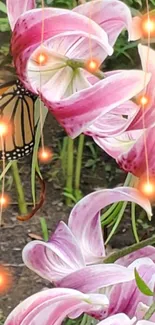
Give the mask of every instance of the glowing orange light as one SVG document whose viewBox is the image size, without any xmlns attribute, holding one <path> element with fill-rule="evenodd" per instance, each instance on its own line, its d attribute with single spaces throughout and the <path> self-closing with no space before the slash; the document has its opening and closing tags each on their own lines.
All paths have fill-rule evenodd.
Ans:
<svg viewBox="0 0 155 325">
<path fill-rule="evenodd" d="M 52 151 L 48 148 L 40 148 L 40 149 L 38 153 L 38 157 L 40 161 L 40 162 L 45 163 L 47 163 L 51 161 L 53 156 L 53 155 Z"/>
<path fill-rule="evenodd" d="M 149 99 L 146 95 L 142 95 L 144 96 L 139 97 L 137 101 L 138 103 L 139 104 L 143 106 L 145 106 L 149 103 Z"/>
<path fill-rule="evenodd" d="M 152 36 L 153 36 L 154 33 L 155 35 L 155 17 L 149 17 L 145 15 L 142 19 L 141 28 L 142 28 L 142 32 L 144 36 L 148 36 L 149 33 L 151 37 Z"/>
<path fill-rule="evenodd" d="M 99 69 L 100 65 L 99 61 L 96 59 L 90 59 L 92 60 L 88 60 L 86 63 L 86 67 L 88 71 L 93 72 L 97 71 Z"/>
<path fill-rule="evenodd" d="M 11 286 L 12 282 L 13 278 L 12 280 L 12 274 L 4 267 L 0 265 L 0 294 L 8 291 L 8 290 Z"/>
<path fill-rule="evenodd" d="M 46 52 L 42 51 L 43 52 L 38 52 L 35 57 L 35 60 L 38 65 L 45 65 L 48 61 L 48 56 Z"/>
<path fill-rule="evenodd" d="M 9 205 L 10 201 L 10 200 L 9 196 L 4 193 L 4 194 L 0 196 L 0 207 L 1 205 L 4 209 L 5 208 Z"/>
<path fill-rule="evenodd" d="M 0 122 L 0 136 L 5 136 L 8 132 L 8 125 L 6 123 L 2 122 Z"/>
<path fill-rule="evenodd" d="M 147 195 L 148 195 L 148 196 L 153 194 L 155 191 L 155 186 L 152 182 L 151 184 L 149 181 L 145 183 L 142 185 L 142 192 Z"/>
</svg>

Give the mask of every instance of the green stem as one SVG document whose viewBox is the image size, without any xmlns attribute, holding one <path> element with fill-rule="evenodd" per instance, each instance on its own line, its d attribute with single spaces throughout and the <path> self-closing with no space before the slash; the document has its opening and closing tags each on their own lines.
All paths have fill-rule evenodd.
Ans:
<svg viewBox="0 0 155 325">
<path fill-rule="evenodd" d="M 13 161 L 11 167 L 14 181 L 16 188 L 18 199 L 18 203 L 19 209 L 21 214 L 27 214 L 27 207 L 24 194 L 23 188 L 20 177 L 18 168 L 17 161 Z"/>
<path fill-rule="evenodd" d="M 111 216 L 111 213 L 115 213 L 115 207 L 117 210 L 117 206 L 121 203 L 119 202 L 112 204 L 109 209 L 105 212 L 103 214 L 101 217 L 101 222 L 106 219 L 110 214 Z M 132 174 L 130 173 L 128 173 L 124 183 L 124 186 L 130 186 L 130 184 L 132 181 Z"/>
<path fill-rule="evenodd" d="M 118 202 L 113 212 L 105 219 L 105 218 L 101 220 L 101 226 L 104 227 L 104 226 L 109 224 L 109 223 L 115 219 L 120 211 L 123 205 L 123 202 L 119 202 L 119 204 Z"/>
<path fill-rule="evenodd" d="M 87 68 L 87 64 L 85 64 L 85 62 L 81 60 L 76 60 L 68 59 L 66 63 L 67 65 L 68 66 L 72 68 L 74 70 L 81 68 L 85 70 L 91 72 L 89 73 L 95 76 L 99 79 L 101 79 L 101 80 L 105 78 L 104 73 L 100 70 L 99 69 L 95 71 L 90 71 L 88 67 Z"/>
<path fill-rule="evenodd" d="M 146 246 L 155 244 L 155 236 L 152 236 L 152 237 L 135 244 L 132 245 L 128 247 L 123 248 L 123 249 L 112 254 L 105 258 L 103 262 L 106 263 L 113 263 L 120 258 L 125 256 L 142 248 L 146 247 Z"/>
<path fill-rule="evenodd" d="M 137 231 L 136 222 L 136 218 L 135 211 L 136 205 L 133 201 L 131 204 L 131 215 L 132 227 L 134 235 L 135 238 L 137 243 L 139 243 L 139 239 Z"/>
<path fill-rule="evenodd" d="M 48 241 L 48 236 L 49 238 L 48 234 L 48 230 L 46 221 L 44 217 L 41 217 L 40 220 L 42 232 L 44 241 Z"/>
<path fill-rule="evenodd" d="M 73 170 L 74 154 L 74 140 L 69 137 L 68 138 L 68 147 L 67 164 L 67 171 L 66 188 L 67 190 L 71 195 L 73 191 Z M 71 199 L 70 197 L 66 197 L 66 203 L 69 207 L 71 204 Z"/>
<path fill-rule="evenodd" d="M 63 142 L 62 149 L 60 155 L 61 163 L 63 174 L 65 177 L 66 169 L 66 154 L 68 141 L 68 137 L 67 136 L 63 138 Z"/>
<path fill-rule="evenodd" d="M 105 243 L 106 244 L 108 243 L 115 232 L 121 221 L 124 214 L 125 209 L 128 203 L 129 202 L 124 202 L 120 211 L 117 217 L 117 219 L 107 239 Z"/>
<path fill-rule="evenodd" d="M 84 136 L 82 133 L 79 138 L 78 148 L 77 153 L 76 165 L 75 174 L 75 193 L 79 191 L 80 189 L 80 179 L 81 173 L 82 159 L 84 144 Z"/>
<path fill-rule="evenodd" d="M 145 320 L 149 320 L 155 312 L 155 303 L 154 301 L 148 310 L 143 318 Z"/>
</svg>

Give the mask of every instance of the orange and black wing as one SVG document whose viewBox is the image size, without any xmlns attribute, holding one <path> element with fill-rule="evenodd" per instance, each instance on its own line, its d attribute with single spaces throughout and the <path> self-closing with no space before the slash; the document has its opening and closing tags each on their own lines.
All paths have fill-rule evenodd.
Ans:
<svg viewBox="0 0 155 325">
<path fill-rule="evenodd" d="M 0 86 L 0 123 L 7 123 L 8 127 L 8 131 L 0 140 L 0 161 L 4 155 L 4 158 L 10 160 L 17 160 L 25 156 L 30 154 L 33 150 L 35 133 L 34 112 L 35 106 L 36 96 L 25 89 L 19 80 L 17 80 Z"/>
</svg>

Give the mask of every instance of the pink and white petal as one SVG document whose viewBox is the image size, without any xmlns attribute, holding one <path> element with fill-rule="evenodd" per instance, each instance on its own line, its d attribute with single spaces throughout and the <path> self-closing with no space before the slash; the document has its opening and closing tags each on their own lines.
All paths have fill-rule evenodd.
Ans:
<svg viewBox="0 0 155 325">
<path fill-rule="evenodd" d="M 42 324 L 46 325 L 50 324 L 51 325 L 57 324 L 57 325 L 61 324 L 64 318 L 69 314 L 78 309 L 80 314 L 89 311 L 91 309 L 91 305 L 86 302 L 90 297 L 74 290 L 68 289 L 57 288 L 55 289 L 51 289 L 39 292 L 31 296 L 18 305 L 10 314 L 6 320 L 4 324 L 7 325 L 19 325 L 23 324 L 24 325 L 42 325 Z"/>
<path fill-rule="evenodd" d="M 45 87 L 42 88 L 42 100 L 58 121 L 65 129 L 68 134 L 73 138 L 74 138 L 87 129 L 96 119 L 112 111 L 112 110 L 131 98 L 141 90 L 142 90 L 144 85 L 143 80 L 144 72 L 137 70 L 133 70 L 118 73 L 98 82 L 91 87 L 80 91 L 81 92 L 76 93 L 71 96 L 56 102 L 54 99 L 54 94 L 51 89 L 48 89 Z M 151 75 L 147 75 L 147 83 L 149 80 Z"/>
<path fill-rule="evenodd" d="M 124 115 L 128 116 L 132 116 L 139 111 L 140 107 L 135 103 L 132 101 L 130 100 L 126 102 L 121 105 L 115 109 L 113 110 L 113 114 Z"/>
<path fill-rule="evenodd" d="M 144 135 L 147 147 L 147 156 L 149 175 L 154 177 L 155 173 L 155 162 L 154 158 L 155 152 L 155 127 L 151 127 L 145 131 L 143 131 L 143 133 L 132 146 L 128 151 L 118 156 L 117 161 L 120 167 L 126 171 L 130 172 L 139 177 L 145 175 L 146 171 L 146 156 L 144 142 Z"/>
<path fill-rule="evenodd" d="M 10 25 L 12 30 L 13 30 L 16 22 L 20 16 L 20 15 L 29 10 L 35 8 L 35 0 L 16 0 L 16 2 L 12 0 L 6 0 L 7 12 Z"/>
<path fill-rule="evenodd" d="M 99 289 L 100 289 L 119 283 L 127 282 L 133 280 L 134 276 L 134 274 L 133 270 L 128 269 L 125 267 L 114 264 L 97 264 L 99 265 L 88 266 L 67 276 L 56 284 L 60 287 L 73 288 L 82 292 L 86 293 L 95 292 Z"/>
<path fill-rule="evenodd" d="M 129 109 L 127 103 L 123 104 L 112 111 L 114 112 L 112 113 L 105 114 L 102 118 L 102 116 L 95 120 L 89 127 L 85 132 L 88 135 L 98 137 L 114 137 L 118 136 L 127 130 L 135 117 L 137 114 L 137 107 L 139 111 L 139 109 L 137 105 L 136 106 L 136 112 L 135 110 L 135 106 L 134 102 L 133 105 L 129 104 Z M 126 115 L 128 117 L 127 118 L 122 116 L 122 115 Z M 131 108 L 131 113 L 130 111 Z"/>
<path fill-rule="evenodd" d="M 144 131 L 139 130 L 135 131 L 129 131 L 124 133 L 120 135 L 115 138 L 111 137 L 103 138 L 95 136 L 93 136 L 93 139 L 97 145 L 110 155 L 112 157 L 115 159 L 116 159 L 121 155 L 128 151 L 135 144 L 137 139 L 140 137 L 143 132 Z"/>
<path fill-rule="evenodd" d="M 131 32 L 132 20 L 131 14 L 129 9 L 123 2 L 115 0 L 95 0 L 97 1 L 92 1 L 84 4 L 73 9 L 75 11 L 90 18 L 90 21 L 93 20 L 99 25 L 103 28 L 108 35 L 109 43 L 113 46 L 117 38 L 121 32 L 124 28 L 127 28 L 129 33 Z M 106 56 L 104 54 L 104 58 L 102 55 L 102 62 Z M 94 48 L 92 44 L 92 53 L 94 49 Z"/>
<path fill-rule="evenodd" d="M 52 40 L 52 37 L 57 36 L 63 36 L 63 33 L 69 33 L 72 35 L 86 38 L 88 43 L 88 38 L 90 38 L 90 32 L 93 40 L 103 48 L 107 53 L 111 55 L 113 51 L 112 47 L 109 44 L 107 35 L 102 28 L 100 28 L 93 20 L 90 27 L 90 20 L 86 17 L 75 12 L 63 9 L 49 8 L 44 8 L 44 42 L 47 40 Z M 37 10 L 30 11 L 26 13 L 19 18 L 12 35 L 12 52 L 16 68 L 19 75 L 22 81 L 29 87 L 28 80 L 24 80 L 27 78 L 27 64 L 29 59 L 31 55 L 37 48 L 40 44 L 40 38 L 42 26 L 42 9 L 35 9 Z M 69 44 L 72 46 L 73 43 Z"/>
<path fill-rule="evenodd" d="M 154 108 L 155 98 L 155 93 L 154 89 L 155 81 L 155 63 L 154 59 L 155 55 L 155 51 L 147 46 L 146 46 L 139 44 L 138 47 L 139 54 L 141 59 L 141 63 L 144 71 L 150 72 L 151 73 L 151 77 L 150 81 L 147 86 L 146 90 L 146 94 L 147 96 L 149 101 L 147 107 L 146 106 L 143 110 L 142 106 L 137 115 L 130 125 L 130 129 L 138 129 L 143 128 L 143 120 L 145 120 L 145 127 L 147 128 L 155 125 L 155 112 Z"/>
<path fill-rule="evenodd" d="M 138 190 L 128 187 L 119 187 L 114 189 L 105 189 L 97 191 L 87 195 L 76 204 L 72 210 L 69 218 L 68 225 L 78 242 L 81 248 L 81 250 L 85 258 L 86 263 L 92 263 L 102 260 L 105 253 L 103 243 L 101 230 L 101 226 L 99 220 L 99 214 L 100 210 L 113 203 L 119 201 L 127 201 L 134 202 L 143 207 L 147 212 L 150 216 L 152 214 L 151 210 L 151 206 L 149 200 L 142 196 L 142 195 Z"/>
<path fill-rule="evenodd" d="M 137 40 L 141 38 L 142 38 L 143 34 L 142 36 L 141 21 L 141 17 L 137 16 L 135 16 L 134 18 L 133 16 L 132 23 L 131 32 L 130 36 L 130 40 L 133 41 Z"/>
<path fill-rule="evenodd" d="M 76 240 L 72 234 L 69 228 L 62 222 L 60 222 L 49 242 L 38 241 L 38 240 L 29 243 L 24 247 L 22 255 L 23 256 L 23 260 L 27 267 L 28 267 L 42 277 L 50 281 L 55 283 L 62 278 L 78 269 L 85 267 L 84 259 Z"/>
<path fill-rule="evenodd" d="M 154 323 L 154 322 L 147 320 L 140 320 L 139 323 L 138 321 L 136 325 L 153 325 Z"/>
<path fill-rule="evenodd" d="M 136 314 L 137 319 L 139 320 L 143 319 L 144 315 L 145 315 L 149 308 L 150 307 L 140 302 L 137 307 Z M 150 319 L 151 322 L 155 322 L 155 315 L 154 313 Z M 138 323 L 140 324 L 139 321 Z M 153 324 L 155 323 L 150 323 Z"/>
<path fill-rule="evenodd" d="M 117 264 L 125 266 L 128 266 L 137 259 L 144 257 L 149 257 L 155 264 L 155 247 L 151 246 L 147 246 L 145 247 L 140 249 L 135 252 L 134 252 L 123 257 L 122 257 L 115 262 Z"/>
<path fill-rule="evenodd" d="M 99 319 L 97 320 L 101 319 L 101 321 L 104 317 L 107 311 L 109 305 L 109 301 L 106 295 L 93 293 L 91 294 L 89 294 L 89 298 L 88 302 L 93 306 L 90 307 L 90 311 L 87 311 L 88 314 L 94 318 Z M 68 315 L 70 317 L 68 318 L 74 319 L 80 316 L 81 312 L 81 311 L 79 308 L 72 313 Z"/>
<path fill-rule="evenodd" d="M 102 325 L 121 325 L 119 324 L 128 325 L 134 325 L 136 320 L 135 316 L 133 319 L 128 319 L 130 318 L 126 315 L 122 313 L 119 314 L 115 315 L 107 318 L 107 319 L 102 321 L 97 324 Z"/>
<path fill-rule="evenodd" d="M 112 289 L 111 293 L 110 294 L 110 301 L 108 313 L 110 315 L 122 312 L 126 313 L 129 317 L 133 317 L 135 315 L 137 307 L 140 301 L 141 302 L 148 304 L 152 301 L 152 297 L 145 296 L 145 295 L 141 293 L 137 287 L 135 280 L 133 280 L 129 282 L 125 284 L 123 284 L 115 285 Z M 155 269 L 155 264 L 148 258 L 141 258 L 132 263 L 128 269 L 132 270 L 137 269 L 140 275 L 149 286 L 151 290 L 152 289 L 152 285 L 150 282 L 152 279 Z"/>
</svg>

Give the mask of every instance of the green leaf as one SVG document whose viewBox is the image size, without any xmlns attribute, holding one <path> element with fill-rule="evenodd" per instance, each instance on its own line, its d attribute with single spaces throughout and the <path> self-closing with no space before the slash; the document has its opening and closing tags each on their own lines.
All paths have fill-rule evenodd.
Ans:
<svg viewBox="0 0 155 325">
<path fill-rule="evenodd" d="M 34 204 L 35 204 L 35 175 L 36 169 L 39 174 L 40 174 L 38 164 L 38 150 L 41 137 L 41 128 L 40 121 L 39 123 L 37 117 L 37 113 L 35 116 L 35 117 L 37 120 L 37 121 L 35 119 L 35 124 L 38 122 L 37 126 L 35 136 L 35 143 L 34 147 L 32 160 L 31 173 L 31 188 L 32 196 Z M 42 125 L 43 127 L 48 111 L 49 110 L 45 107 L 44 107 L 43 103 L 41 103 L 42 107 L 41 106 L 42 112 Z M 40 110 L 40 99 L 38 99 L 36 104 L 36 108 L 39 112 Z"/>
<path fill-rule="evenodd" d="M 0 32 L 5 32 L 10 30 L 10 25 L 9 27 L 8 19 L 6 18 L 0 18 Z"/>
<path fill-rule="evenodd" d="M 41 217 L 40 219 L 42 231 L 43 237 L 45 241 L 48 241 L 48 236 L 49 238 L 48 234 L 48 230 L 46 220 L 44 217 Z"/>
<path fill-rule="evenodd" d="M 7 9 L 5 4 L 1 1 L 0 2 L 0 11 L 2 11 L 2 12 L 7 14 Z"/>
<path fill-rule="evenodd" d="M 154 296 L 154 293 L 152 291 L 140 276 L 137 270 L 136 271 L 136 267 L 134 270 L 136 283 L 138 288 L 144 295 L 149 296 Z"/>
</svg>

